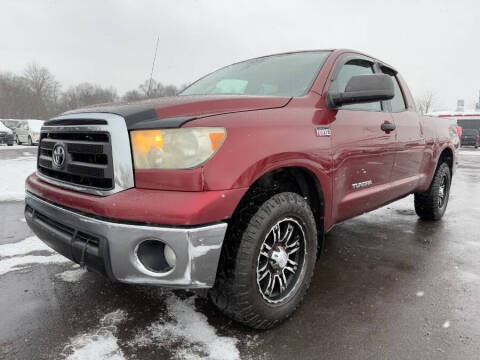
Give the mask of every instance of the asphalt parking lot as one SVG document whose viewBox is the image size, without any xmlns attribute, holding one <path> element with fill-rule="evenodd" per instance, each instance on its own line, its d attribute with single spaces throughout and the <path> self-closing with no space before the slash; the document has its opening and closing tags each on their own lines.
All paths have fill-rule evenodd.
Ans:
<svg viewBox="0 0 480 360">
<path fill-rule="evenodd" d="M 228 359 L 480 359 L 480 150 L 468 149 L 461 152 L 460 165 L 453 179 L 450 202 L 444 220 L 433 223 L 420 221 L 415 214 L 411 197 L 338 225 L 326 237 L 325 253 L 318 261 L 310 289 L 302 305 L 287 322 L 269 331 L 252 331 L 232 322 L 219 313 L 201 294 L 111 283 L 94 274 L 85 272 L 46 249 L 32 234 L 23 220 L 23 203 L 19 201 L 0 201 L 0 359 L 124 359 L 210 358 Z M 36 148 L 17 148 L 0 150 L 0 166 L 25 157 L 33 158 Z"/>
</svg>

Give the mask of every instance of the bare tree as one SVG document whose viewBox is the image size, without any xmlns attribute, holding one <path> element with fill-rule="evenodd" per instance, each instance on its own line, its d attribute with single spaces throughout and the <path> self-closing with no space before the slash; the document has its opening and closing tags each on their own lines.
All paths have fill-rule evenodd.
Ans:
<svg viewBox="0 0 480 360">
<path fill-rule="evenodd" d="M 88 83 L 84 83 L 71 87 L 67 91 L 62 91 L 61 85 L 47 68 L 34 63 L 29 63 L 21 76 L 10 73 L 0 73 L 0 118 L 15 118 L 20 119 L 30 118 L 47 119 L 62 112 L 72 109 L 103 103 L 114 102 L 120 99 L 113 87 L 104 88 L 98 85 Z M 184 89 L 186 85 L 178 87 L 174 85 L 164 85 L 160 82 L 153 79 L 150 84 L 148 79 L 134 89 L 127 91 L 121 99 L 127 101 L 134 101 L 176 95 L 180 89 Z"/>
<path fill-rule="evenodd" d="M 51 73 L 46 67 L 39 66 L 38 64 L 32 62 L 28 64 L 24 72 L 23 76 L 26 86 L 34 93 L 34 110 L 33 117 L 41 119 L 45 119 L 52 115 L 55 110 L 54 107 L 57 101 L 57 97 L 59 93 L 60 86 Z"/>
<path fill-rule="evenodd" d="M 130 90 L 125 93 L 122 99 L 125 101 L 136 101 L 144 99 L 144 95 L 137 90 L 135 88 L 134 90 Z"/>
<path fill-rule="evenodd" d="M 0 73 L 0 118 L 25 118 L 32 117 L 32 115 L 35 111 L 35 95 L 26 84 L 23 78 L 9 73 Z"/>
<path fill-rule="evenodd" d="M 83 83 L 70 88 L 61 95 L 60 106 L 61 111 L 64 111 L 77 108 L 104 103 L 115 102 L 118 98 L 116 90 L 113 88 L 102 88 L 101 86 L 88 83 Z"/>
<path fill-rule="evenodd" d="M 172 96 L 176 95 L 179 91 L 175 85 L 169 85 L 165 86 L 160 82 L 153 79 L 148 79 L 138 86 L 138 89 L 129 91 L 123 96 L 123 100 L 129 101 L 133 101 L 145 99 L 150 99 L 168 96 Z"/>
<path fill-rule="evenodd" d="M 416 99 L 416 103 L 418 110 L 421 114 L 427 114 L 432 111 L 435 106 L 436 106 L 438 102 L 436 94 L 432 91 L 428 91 Z"/>
</svg>

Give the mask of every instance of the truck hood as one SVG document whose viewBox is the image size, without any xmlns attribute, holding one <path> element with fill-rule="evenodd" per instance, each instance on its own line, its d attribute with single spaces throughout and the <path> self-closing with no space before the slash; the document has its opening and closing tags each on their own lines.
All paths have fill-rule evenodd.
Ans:
<svg viewBox="0 0 480 360">
<path fill-rule="evenodd" d="M 129 130 L 137 129 L 160 128 L 173 128 L 180 127 L 187 122 L 197 118 L 221 114 L 238 112 L 279 108 L 287 105 L 291 98 L 287 97 L 249 96 L 225 95 L 198 95 L 194 96 L 182 96 L 168 97 L 136 102 L 129 102 L 109 104 L 103 104 L 86 108 L 78 109 L 64 113 L 64 115 L 83 113 L 112 113 L 122 116 L 125 120 Z"/>
</svg>

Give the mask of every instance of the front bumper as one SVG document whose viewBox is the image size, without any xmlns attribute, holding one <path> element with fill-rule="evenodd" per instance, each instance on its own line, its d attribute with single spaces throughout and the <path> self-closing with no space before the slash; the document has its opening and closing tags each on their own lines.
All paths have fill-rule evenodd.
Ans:
<svg viewBox="0 0 480 360">
<path fill-rule="evenodd" d="M 0 134 L 0 143 L 8 144 L 9 145 L 13 145 L 14 143 L 14 135 L 12 134 Z"/>
<path fill-rule="evenodd" d="M 27 192 L 26 197 L 25 217 L 28 224 L 38 237 L 55 250 L 75 262 L 85 264 L 88 268 L 101 273 L 111 279 L 127 283 L 159 285 L 169 287 L 192 288 L 207 288 L 213 286 L 224 237 L 227 227 L 226 223 L 192 227 L 163 227 L 129 224 L 103 220 L 75 212 L 56 205 Z M 173 248 L 177 260 L 174 268 L 164 273 L 153 272 L 144 267 L 136 256 L 136 248 L 143 240 L 157 239 Z"/>
<path fill-rule="evenodd" d="M 465 139 L 461 141 L 461 145 L 464 146 L 475 146 L 477 145 L 477 141 L 474 139 Z"/>
</svg>

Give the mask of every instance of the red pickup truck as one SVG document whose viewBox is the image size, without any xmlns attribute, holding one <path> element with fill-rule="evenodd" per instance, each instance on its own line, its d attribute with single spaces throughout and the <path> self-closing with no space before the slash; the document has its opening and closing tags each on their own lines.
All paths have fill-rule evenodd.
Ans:
<svg viewBox="0 0 480 360">
<path fill-rule="evenodd" d="M 183 288 L 208 288 L 211 299 L 225 314 L 251 327 L 267 329 L 287 318 L 299 304 L 307 290 L 324 236 L 335 224 L 415 193 L 415 210 L 421 219 L 440 220 L 446 209 L 459 146 L 456 126 L 450 120 L 420 116 L 405 82 L 393 67 L 372 57 L 350 50 L 295 52 L 257 58 L 228 66 L 199 79 L 177 96 L 139 102 L 96 106 L 68 112 L 46 122 L 41 130 L 37 172 L 27 178 L 25 217 L 32 230 L 51 247 L 70 259 L 115 281 Z"/>
</svg>

